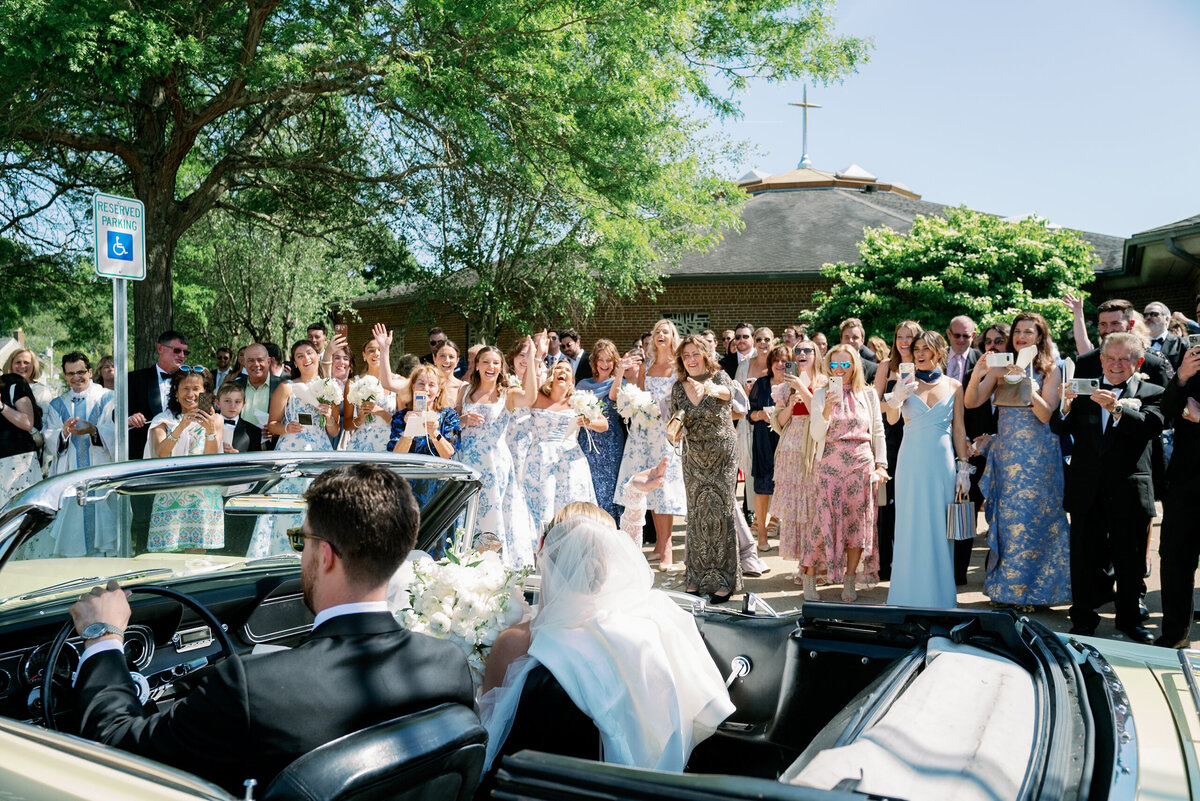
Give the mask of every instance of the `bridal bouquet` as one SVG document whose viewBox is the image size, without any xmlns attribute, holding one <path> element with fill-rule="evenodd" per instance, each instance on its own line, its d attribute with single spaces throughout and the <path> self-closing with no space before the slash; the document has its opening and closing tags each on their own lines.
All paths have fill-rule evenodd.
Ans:
<svg viewBox="0 0 1200 801">
<path fill-rule="evenodd" d="M 336 379 L 318 377 L 307 383 L 307 387 L 319 404 L 339 405 L 343 400 L 343 392 L 341 386 Z M 320 418 L 320 426 L 324 427 L 326 423 L 326 417 L 322 414 Z"/>
<path fill-rule="evenodd" d="M 346 399 L 351 403 L 358 406 L 368 402 L 377 403 L 382 396 L 383 390 L 379 379 L 371 375 L 367 374 L 350 380 L 347 386 Z M 366 420 L 368 424 L 374 422 L 374 414 L 368 414 Z"/>
<path fill-rule="evenodd" d="M 470 552 L 459 558 L 451 549 L 445 558 L 435 561 L 424 552 L 414 552 L 391 579 L 388 590 L 389 607 L 399 623 L 405 629 L 452 641 L 461 648 L 466 656 L 476 689 L 481 686 L 487 654 L 500 631 L 523 620 L 530 610 L 525 601 L 521 583 L 530 572 L 529 568 L 516 570 L 505 567 L 498 552 Z"/>
<path fill-rule="evenodd" d="M 644 433 L 651 430 L 660 421 L 660 415 L 657 404 L 656 405 L 650 392 L 639 389 L 635 384 L 625 384 L 620 388 L 616 401 L 616 408 L 621 417 L 628 421 L 631 427 Z"/>
<path fill-rule="evenodd" d="M 589 424 L 594 423 L 605 416 L 602 403 L 593 392 L 585 390 L 575 390 L 568 399 L 569 406 L 576 415 L 584 418 Z"/>
</svg>

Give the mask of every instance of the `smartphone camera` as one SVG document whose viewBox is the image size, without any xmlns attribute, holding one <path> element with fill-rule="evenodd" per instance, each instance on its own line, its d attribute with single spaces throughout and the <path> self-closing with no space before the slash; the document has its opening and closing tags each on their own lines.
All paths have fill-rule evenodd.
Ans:
<svg viewBox="0 0 1200 801">
<path fill-rule="evenodd" d="M 794 361 L 786 361 L 785 364 L 785 374 L 793 376 L 798 376 L 798 363 Z"/>
<path fill-rule="evenodd" d="M 1187 349 L 1191 350 L 1191 349 L 1195 348 L 1200 347 L 1200 334 L 1189 334 L 1187 338 Z"/>
<path fill-rule="evenodd" d="M 314 425 L 314 418 L 311 413 L 301 412 L 297 414 L 297 420 L 301 425 L 308 426 Z"/>
<path fill-rule="evenodd" d="M 418 413 L 423 414 L 427 411 L 428 403 L 426 395 L 422 393 L 415 393 L 413 401 L 413 410 Z"/>
<path fill-rule="evenodd" d="M 986 364 L 987 368 L 1004 367 L 1014 364 L 1014 357 L 1012 353 L 990 353 L 986 355 Z"/>
<path fill-rule="evenodd" d="M 1099 379 L 1089 378 L 1076 378 L 1069 382 L 1070 387 L 1075 394 L 1081 396 L 1092 395 L 1095 391 L 1099 389 Z"/>
</svg>

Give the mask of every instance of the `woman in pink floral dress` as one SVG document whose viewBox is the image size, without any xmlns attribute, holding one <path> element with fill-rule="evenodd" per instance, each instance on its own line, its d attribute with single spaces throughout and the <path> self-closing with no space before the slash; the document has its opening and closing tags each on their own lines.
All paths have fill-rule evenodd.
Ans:
<svg viewBox="0 0 1200 801">
<path fill-rule="evenodd" d="M 843 582 L 842 601 L 857 600 L 857 584 L 869 586 L 877 581 L 876 531 L 875 527 L 877 482 L 888 480 L 886 447 L 878 396 L 865 383 L 858 355 L 850 346 L 838 345 L 829 349 L 826 359 L 830 377 L 829 385 L 814 392 L 811 414 L 813 436 L 824 436 L 825 447 L 814 472 L 815 493 L 812 497 L 815 508 L 812 523 L 821 540 L 819 547 L 805 548 L 800 561 L 805 575 L 812 576 L 823 566 L 827 567 L 831 584 Z"/>
</svg>

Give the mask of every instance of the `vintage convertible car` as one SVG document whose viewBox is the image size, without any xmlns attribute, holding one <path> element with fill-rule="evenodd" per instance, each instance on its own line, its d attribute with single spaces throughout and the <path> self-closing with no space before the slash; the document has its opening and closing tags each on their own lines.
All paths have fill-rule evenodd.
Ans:
<svg viewBox="0 0 1200 801">
<path fill-rule="evenodd" d="M 1196 757 L 1200 701 L 1190 653 L 1104 640 L 1060 637 L 1034 622 L 1005 613 L 810 603 L 798 612 L 780 616 L 751 596 L 738 609 L 708 608 L 700 598 L 681 595 L 729 686 L 737 711 L 693 753 L 686 773 L 674 774 L 606 765 L 591 759 L 526 751 L 506 757 L 481 791 L 502 799 L 837 799 L 841 798 L 1066 799 L 1188 798 L 1200 795 L 1200 769 Z M 307 479 L 333 466 L 362 458 L 354 453 L 291 453 L 193 457 L 97 467 L 48 480 L 15 497 L 0 516 L 0 796 L 33 799 L 229 799 L 227 792 L 189 774 L 73 736 L 69 677 L 78 659 L 78 642 L 66 624 L 68 606 L 81 592 L 113 576 L 135 591 L 125 653 L 146 703 L 164 708 L 224 652 L 293 644 L 311 628 L 312 617 L 300 598 L 298 555 L 274 552 L 255 558 L 223 553 L 133 553 L 129 533 L 155 493 L 198 487 L 215 489 L 222 500 L 227 532 L 247 532 L 304 509 L 298 493 Z M 428 773 L 428 752 L 452 753 L 461 778 L 478 771 L 480 733 L 472 722 L 439 709 L 397 735 L 395 728 L 352 735 L 314 752 L 293 766 L 308 781 L 253 790 L 258 798 L 388 797 L 373 771 L 393 762 L 425 767 L 406 776 L 415 798 L 469 798 L 474 779 L 448 783 Z M 424 509 L 418 547 L 438 556 L 457 528 L 473 529 L 478 475 L 460 464 L 421 457 L 384 455 L 377 460 L 411 479 Z"/>
</svg>

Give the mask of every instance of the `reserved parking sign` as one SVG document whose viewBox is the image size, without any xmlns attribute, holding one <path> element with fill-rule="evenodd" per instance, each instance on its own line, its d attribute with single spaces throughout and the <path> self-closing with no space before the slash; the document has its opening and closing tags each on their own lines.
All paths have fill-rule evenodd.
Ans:
<svg viewBox="0 0 1200 801">
<path fill-rule="evenodd" d="M 142 201 L 96 192 L 93 196 L 93 207 L 95 227 L 95 270 L 101 277 L 141 280 L 145 279 L 145 229 L 144 206 Z"/>
</svg>

